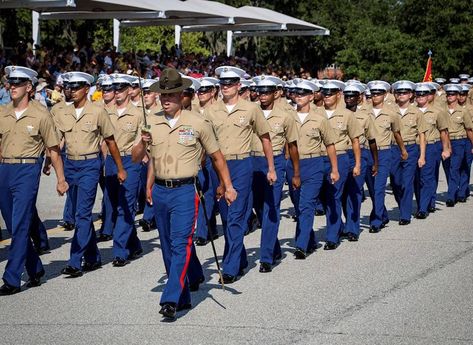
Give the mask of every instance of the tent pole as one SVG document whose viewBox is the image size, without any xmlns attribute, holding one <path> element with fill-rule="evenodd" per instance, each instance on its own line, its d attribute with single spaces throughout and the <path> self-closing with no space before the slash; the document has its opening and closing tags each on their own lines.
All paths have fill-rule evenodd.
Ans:
<svg viewBox="0 0 473 345">
<path fill-rule="evenodd" d="M 119 20 L 114 18 L 113 21 L 113 44 L 116 48 L 116 52 L 120 52 L 120 22 Z"/>
<path fill-rule="evenodd" d="M 40 32 L 39 17 L 39 13 L 35 11 L 32 11 L 32 31 L 33 47 L 33 51 L 35 51 L 35 45 L 39 45 L 41 44 L 40 39 Z"/>
<path fill-rule="evenodd" d="M 181 26 L 179 25 L 175 25 L 175 44 L 179 46 L 180 48 L 181 44 Z"/>
<path fill-rule="evenodd" d="M 231 56 L 232 55 L 233 43 L 233 31 L 227 31 L 227 57 Z"/>
</svg>

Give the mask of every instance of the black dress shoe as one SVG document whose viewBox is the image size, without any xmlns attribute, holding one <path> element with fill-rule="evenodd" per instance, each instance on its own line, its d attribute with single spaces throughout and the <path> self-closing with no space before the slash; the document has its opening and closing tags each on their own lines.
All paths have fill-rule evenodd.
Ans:
<svg viewBox="0 0 473 345">
<path fill-rule="evenodd" d="M 381 229 L 385 227 L 386 227 L 386 225 L 391 221 L 388 219 L 383 221 L 382 222 L 380 228 Z"/>
<path fill-rule="evenodd" d="M 144 232 L 148 232 L 152 230 L 152 222 L 150 222 L 144 219 L 140 219 L 139 221 L 139 225 L 142 227 L 142 231 Z"/>
<path fill-rule="evenodd" d="M 189 303 L 187 304 L 178 305 L 178 306 L 176 310 L 177 312 L 185 310 L 188 310 L 192 308 L 192 305 Z"/>
<path fill-rule="evenodd" d="M 300 260 L 305 260 L 307 256 L 307 253 L 303 250 L 297 247 L 294 253 L 295 259 Z"/>
<path fill-rule="evenodd" d="M 419 219 L 426 219 L 428 214 L 425 212 L 419 211 L 421 212 L 417 212 L 416 214 L 416 218 Z"/>
<path fill-rule="evenodd" d="M 158 312 L 161 314 L 166 318 L 173 319 L 176 317 L 176 306 L 170 303 L 164 303 L 162 306 L 161 310 Z"/>
<path fill-rule="evenodd" d="M 282 254 L 277 254 L 279 255 L 274 256 L 273 263 L 278 261 L 282 259 Z"/>
<path fill-rule="evenodd" d="M 86 272 L 89 272 L 94 271 L 102 267 L 102 263 L 100 262 L 90 263 L 84 262 L 82 266 L 82 270 Z"/>
<path fill-rule="evenodd" d="M 135 251 L 130 254 L 128 259 L 130 260 L 134 260 L 138 258 L 143 254 L 143 250 L 141 249 L 139 249 Z"/>
<path fill-rule="evenodd" d="M 436 210 L 436 208 L 434 207 L 429 207 L 428 210 L 429 213 L 434 213 Z"/>
<path fill-rule="evenodd" d="M 411 222 L 410 220 L 402 219 L 400 220 L 399 221 L 399 225 L 403 226 L 406 225 L 410 224 Z"/>
<path fill-rule="evenodd" d="M 100 234 L 97 238 L 97 242 L 104 242 L 109 241 L 113 239 L 113 236 L 112 235 Z"/>
<path fill-rule="evenodd" d="M 20 292 L 22 288 L 13 286 L 7 283 L 4 283 L 0 288 L 0 296 L 12 295 Z"/>
<path fill-rule="evenodd" d="M 272 265 L 268 263 L 263 262 L 261 263 L 260 264 L 259 272 L 264 273 L 268 273 L 272 271 Z"/>
<path fill-rule="evenodd" d="M 204 276 L 203 278 L 202 276 L 198 281 L 190 283 L 189 284 L 189 288 L 191 292 L 194 292 L 199 290 L 199 288 L 200 284 L 204 282 L 205 280 Z"/>
<path fill-rule="evenodd" d="M 45 273 L 44 269 L 43 269 L 32 277 L 29 277 L 29 279 L 27 282 L 26 286 L 29 287 L 37 287 L 41 285 L 41 279 L 45 274 Z"/>
<path fill-rule="evenodd" d="M 381 231 L 380 227 L 374 226 L 375 225 L 371 225 L 369 231 L 371 233 L 379 233 Z"/>
<path fill-rule="evenodd" d="M 233 276 L 228 274 L 223 273 L 222 276 L 224 285 L 225 284 L 230 284 L 234 283 L 237 279 L 237 276 Z M 221 281 L 219 278 L 219 283 L 221 283 Z"/>
<path fill-rule="evenodd" d="M 359 237 L 355 234 L 351 233 L 348 233 L 347 237 L 348 241 L 353 242 L 359 241 L 358 240 Z"/>
<path fill-rule="evenodd" d="M 65 231 L 70 231 L 74 230 L 75 226 L 75 224 L 68 222 L 64 222 L 63 227 Z"/>
<path fill-rule="evenodd" d="M 39 256 L 50 253 L 50 247 L 48 246 L 49 247 L 40 248 L 36 248 L 36 251 L 38 255 Z"/>
<path fill-rule="evenodd" d="M 75 268 L 71 266 L 67 266 L 61 270 L 61 274 L 66 275 L 67 275 L 74 278 L 79 277 L 80 277 L 84 274 L 83 273 L 80 269 Z"/>
<path fill-rule="evenodd" d="M 198 246 L 204 246 L 209 243 L 208 242 L 207 239 L 200 237 L 198 237 L 195 242 L 195 245 Z"/>
<path fill-rule="evenodd" d="M 327 241 L 329 242 L 326 242 L 324 246 L 324 250 L 335 250 L 337 248 L 339 244 L 338 243 Z"/>
<path fill-rule="evenodd" d="M 112 262 L 112 266 L 117 267 L 121 267 L 126 266 L 129 262 L 128 260 L 121 258 L 116 257 Z"/>
<path fill-rule="evenodd" d="M 449 199 L 446 201 L 446 206 L 449 207 L 454 207 L 455 203 L 453 200 Z"/>
<path fill-rule="evenodd" d="M 457 198 L 457 202 L 464 203 L 468 200 L 467 199 L 466 197 L 459 197 L 461 198 Z"/>
<path fill-rule="evenodd" d="M 341 240 L 343 238 L 348 238 L 348 237 L 350 233 L 342 232 L 340 235 Z"/>
<path fill-rule="evenodd" d="M 315 213 L 316 216 L 324 216 L 326 214 L 325 210 L 316 210 Z"/>
</svg>

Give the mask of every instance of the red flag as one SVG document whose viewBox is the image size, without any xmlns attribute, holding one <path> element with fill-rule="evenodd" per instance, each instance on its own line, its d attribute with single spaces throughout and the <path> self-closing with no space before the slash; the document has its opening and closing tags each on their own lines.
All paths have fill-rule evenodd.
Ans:
<svg viewBox="0 0 473 345">
<path fill-rule="evenodd" d="M 429 49 L 429 54 L 428 52 L 429 57 L 427 63 L 425 74 L 423 80 L 423 82 L 432 82 L 432 59 L 431 57 L 432 53 Z"/>
</svg>

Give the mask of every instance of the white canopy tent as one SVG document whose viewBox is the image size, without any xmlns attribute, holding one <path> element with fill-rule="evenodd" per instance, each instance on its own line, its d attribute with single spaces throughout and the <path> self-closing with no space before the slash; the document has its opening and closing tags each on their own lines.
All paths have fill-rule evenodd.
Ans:
<svg viewBox="0 0 473 345">
<path fill-rule="evenodd" d="M 307 36 L 330 35 L 330 31 L 325 28 L 284 14 L 264 8 L 249 6 L 244 6 L 237 9 L 242 13 L 250 14 L 259 18 L 267 20 L 267 23 L 252 23 L 216 25 L 191 25 L 182 27 L 183 32 L 221 31 L 227 31 L 227 55 L 231 55 L 233 39 L 233 37 L 258 36 Z"/>
<path fill-rule="evenodd" d="M 254 36 L 328 35 L 330 30 L 268 9 L 249 6 L 237 8 L 214 1 L 198 0 L 181 1 L 177 0 L 59 0 L 55 1 L 33 0 L 0 0 L 0 8 L 27 8 L 33 10 L 33 39 L 36 44 L 40 44 L 39 20 L 58 19 L 113 19 L 113 27 L 114 45 L 119 48 L 119 38 L 120 26 L 138 26 L 175 25 L 175 44 L 180 44 L 181 32 L 227 31 L 227 55 L 231 54 L 233 43 L 233 37 Z"/>
</svg>

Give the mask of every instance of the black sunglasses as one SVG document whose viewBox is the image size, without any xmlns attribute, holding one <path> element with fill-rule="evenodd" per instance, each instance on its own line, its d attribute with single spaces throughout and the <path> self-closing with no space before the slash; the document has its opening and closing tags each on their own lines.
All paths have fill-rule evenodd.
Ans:
<svg viewBox="0 0 473 345">
<path fill-rule="evenodd" d="M 67 88 L 71 90 L 72 91 L 76 91 L 81 89 L 85 87 L 87 85 L 85 84 L 69 84 Z"/>
<path fill-rule="evenodd" d="M 126 88 L 130 87 L 130 85 L 125 83 L 116 83 L 118 84 L 113 84 L 113 88 L 115 91 L 119 91 L 119 92 L 125 89 Z"/>
</svg>

